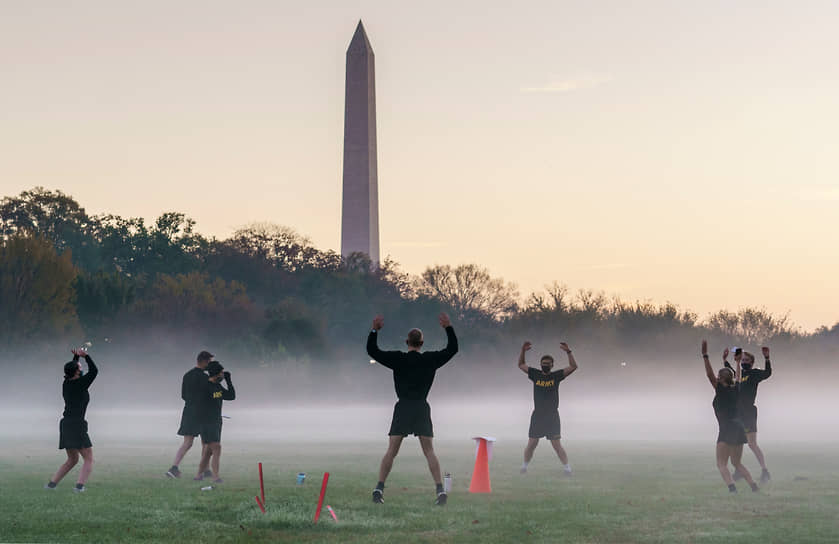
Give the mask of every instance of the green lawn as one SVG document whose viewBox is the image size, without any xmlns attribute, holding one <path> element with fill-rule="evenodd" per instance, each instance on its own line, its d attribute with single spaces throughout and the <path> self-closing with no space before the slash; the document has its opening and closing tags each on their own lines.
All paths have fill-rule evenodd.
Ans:
<svg viewBox="0 0 839 544">
<path fill-rule="evenodd" d="M 447 507 L 434 507 L 433 485 L 415 439 L 406 441 L 388 483 L 384 505 L 373 505 L 370 497 L 385 439 L 378 443 L 256 444 L 246 451 L 240 443 L 227 445 L 221 462 L 225 483 L 206 493 L 189 476 L 176 481 L 162 477 L 178 442 L 118 448 L 96 447 L 97 464 L 85 495 L 71 492 L 78 468 L 53 492 L 41 488 L 62 460 L 63 453 L 40 444 L 13 445 L 5 439 L 0 458 L 0 542 L 129 542 L 133 541 L 234 542 L 630 542 L 839 542 L 839 446 L 764 444 L 774 480 L 755 495 L 743 484 L 738 495 L 730 496 L 713 465 L 713 443 L 621 443 L 595 442 L 566 444 L 576 476 L 566 479 L 552 450 L 544 443 L 538 448 L 528 475 L 518 475 L 522 443 L 502 442 L 490 464 L 493 494 L 473 496 L 467 492 L 475 448 L 467 441 L 437 445 L 443 469 L 454 474 L 454 488 Z M 341 521 L 334 523 L 325 511 L 318 526 L 312 520 L 323 471 L 331 471 L 326 503 L 333 507 Z M 268 514 L 262 515 L 253 499 L 258 491 L 257 461 L 264 462 Z M 192 450 L 181 468 L 192 471 L 197 463 L 197 451 Z M 306 485 L 297 488 L 294 481 L 297 471 L 307 472 Z M 756 472 L 757 464 L 749 451 L 745 463 Z"/>
</svg>

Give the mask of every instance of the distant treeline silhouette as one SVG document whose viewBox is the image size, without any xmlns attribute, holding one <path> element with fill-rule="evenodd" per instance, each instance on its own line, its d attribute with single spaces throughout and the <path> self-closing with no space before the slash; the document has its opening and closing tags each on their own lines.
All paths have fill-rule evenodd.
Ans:
<svg viewBox="0 0 839 544">
<path fill-rule="evenodd" d="M 362 254 L 344 258 L 332 251 L 322 251 L 291 228 L 268 224 L 255 224 L 242 228 L 226 239 L 208 238 L 195 231 L 195 222 L 180 212 L 166 212 L 150 225 L 140 218 L 88 214 L 72 196 L 38 187 L 0 201 L 0 343 L 8 348 L 23 345 L 52 349 L 88 338 L 106 342 L 177 337 L 196 346 L 214 345 L 259 365 L 281 365 L 289 359 L 325 364 L 357 357 L 373 315 L 383 313 L 395 335 L 415 325 L 430 327 L 438 310 L 450 312 L 467 354 L 488 358 L 527 339 L 547 341 L 561 334 L 618 357 L 630 346 L 641 356 L 653 356 L 665 346 L 695 350 L 701 336 L 717 340 L 716 345 L 768 343 L 815 348 L 835 359 L 839 323 L 806 334 L 785 316 L 774 315 L 760 307 L 718 312 L 704 319 L 671 303 L 628 302 L 593 291 L 571 292 L 558 281 L 543 291 L 521 298 L 514 284 L 493 277 L 479 264 L 431 266 L 417 277 L 404 272 L 389 258 L 375 268 Z"/>
</svg>

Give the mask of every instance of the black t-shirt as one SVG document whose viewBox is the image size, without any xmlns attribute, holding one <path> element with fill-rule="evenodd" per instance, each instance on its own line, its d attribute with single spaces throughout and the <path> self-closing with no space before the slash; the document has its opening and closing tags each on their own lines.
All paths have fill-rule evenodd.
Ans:
<svg viewBox="0 0 839 544">
<path fill-rule="evenodd" d="M 716 388 L 716 393 L 712 405 L 719 423 L 730 421 L 736 418 L 739 393 L 738 388 L 734 386 L 729 387 L 718 381 Z"/>
<path fill-rule="evenodd" d="M 208 376 L 205 371 L 197 367 L 194 367 L 184 374 L 182 382 L 182 398 L 185 402 L 185 411 L 190 415 L 197 416 L 200 410 L 200 406 L 205 385 L 208 380 Z"/>
<path fill-rule="evenodd" d="M 540 369 L 528 367 L 527 377 L 534 383 L 533 395 L 534 401 L 534 408 L 536 412 L 550 412 L 558 410 L 558 392 L 559 384 L 564 378 L 564 370 L 556 371 L 546 374 Z"/>
<path fill-rule="evenodd" d="M 384 366 L 393 370 L 393 377 L 397 397 L 401 400 L 425 400 L 428 394 L 434 379 L 436 370 L 446 364 L 458 351 L 458 344 L 454 329 L 450 326 L 445 329 L 447 336 L 447 345 L 443 350 L 421 352 L 381 351 L 377 345 L 377 334 L 374 330 L 369 334 L 367 344 L 367 352 L 373 359 Z"/>
<path fill-rule="evenodd" d="M 741 371 L 740 394 L 739 401 L 741 406 L 750 406 L 754 405 L 756 397 L 758 385 L 761 382 L 771 376 L 771 364 L 766 360 L 766 369 L 764 370 L 753 368 Z"/>
<path fill-rule="evenodd" d="M 63 417 L 70 419 L 84 419 L 89 401 L 89 396 L 88 389 L 98 374 L 98 369 L 89 355 L 85 357 L 88 368 L 88 372 L 77 379 L 72 380 L 68 379 L 64 379 L 62 390 L 63 398 L 65 402 Z M 74 357 L 74 361 L 78 361 L 78 357 Z"/>
<path fill-rule="evenodd" d="M 221 421 L 222 409 L 222 404 L 224 400 L 235 400 L 235 390 L 231 380 L 226 382 L 227 387 L 226 389 L 219 383 L 210 382 L 209 379 L 205 374 L 205 380 L 201 387 L 200 395 L 198 405 L 199 414 L 197 414 L 201 423 L 217 423 Z"/>
</svg>

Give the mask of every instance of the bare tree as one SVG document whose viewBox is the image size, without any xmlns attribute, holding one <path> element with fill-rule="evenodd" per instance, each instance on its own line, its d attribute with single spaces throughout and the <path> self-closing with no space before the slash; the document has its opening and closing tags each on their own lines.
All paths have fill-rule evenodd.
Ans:
<svg viewBox="0 0 839 544">
<path fill-rule="evenodd" d="M 476 264 L 465 264 L 453 268 L 449 265 L 429 267 L 423 272 L 417 286 L 417 291 L 438 300 L 452 309 L 458 319 L 473 322 L 481 318 L 486 318 L 497 321 L 511 316 L 517 309 L 518 291 L 513 283 L 505 283 L 503 279 L 491 277 L 488 270 Z"/>
</svg>

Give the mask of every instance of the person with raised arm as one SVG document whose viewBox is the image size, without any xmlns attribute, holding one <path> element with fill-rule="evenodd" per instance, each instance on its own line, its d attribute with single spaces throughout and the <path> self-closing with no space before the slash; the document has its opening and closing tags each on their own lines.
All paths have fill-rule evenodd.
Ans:
<svg viewBox="0 0 839 544">
<path fill-rule="evenodd" d="M 380 465 L 379 480 L 372 494 L 373 503 L 382 503 L 385 483 L 404 438 L 410 434 L 417 436 L 436 485 L 436 504 L 441 506 L 447 503 L 447 494 L 444 490 L 439 461 L 433 449 L 433 429 L 430 407 L 426 399 L 433 382 L 436 371 L 448 362 L 458 352 L 458 341 L 448 315 L 441 312 L 438 321 L 447 334 L 447 345 L 443 350 L 421 352 L 424 341 L 422 330 L 415 328 L 409 331 L 406 341 L 409 351 L 382 351 L 377 344 L 378 332 L 384 327 L 384 318 L 380 316 L 375 317 L 367 341 L 367 351 L 370 357 L 383 366 L 392 370 L 395 389 L 398 399 L 394 409 L 389 435 L 389 445 Z"/>
<path fill-rule="evenodd" d="M 232 383 L 231 372 L 225 371 L 220 362 L 213 360 L 207 366 L 207 374 L 201 394 L 200 427 L 200 434 L 202 441 L 202 455 L 195 480 L 199 481 L 204 479 L 209 467 L 214 483 L 218 484 L 223 483 L 219 472 L 220 466 L 222 419 L 222 402 L 235 400 L 236 393 Z M 221 380 L 225 380 L 226 388 L 221 385 Z"/>
<path fill-rule="evenodd" d="M 76 484 L 73 491 L 77 493 L 85 492 L 85 485 L 92 471 L 94 462 L 92 450 L 92 444 L 88 431 L 88 424 L 85 418 L 90 398 L 88 390 L 98 374 L 98 368 L 85 349 L 72 349 L 73 359 L 64 365 L 64 381 L 62 387 L 62 393 L 65 404 L 63 415 L 59 425 L 60 429 L 59 448 L 66 450 L 67 460 L 60 467 L 45 486 L 46 489 L 55 489 L 57 485 L 78 462 L 80 455 L 84 461 Z M 83 356 L 87 365 L 87 373 L 83 372 L 79 360 Z"/>
<path fill-rule="evenodd" d="M 735 467 L 743 476 L 749 484 L 754 492 L 758 491 L 758 487 L 747 470 L 742 463 L 742 455 L 743 445 L 747 442 L 742 422 L 738 419 L 738 401 L 739 393 L 738 384 L 740 376 L 739 367 L 736 372 L 728 367 L 723 367 L 715 375 L 711 366 L 708 354 L 707 340 L 702 340 L 701 347 L 701 353 L 707 378 L 715 391 L 715 396 L 712 404 L 719 427 L 716 448 L 716 455 L 717 467 L 730 492 L 735 494 L 737 490 L 732 475 L 728 467 L 729 458 Z"/>
<path fill-rule="evenodd" d="M 551 355 L 543 355 L 540 359 L 540 369 L 529 367 L 526 362 L 525 355 L 532 347 L 531 342 L 527 341 L 522 346 L 518 361 L 518 368 L 527 375 L 529 380 L 533 382 L 534 409 L 531 415 L 530 424 L 528 435 L 529 439 L 524 451 L 524 458 L 520 473 L 525 474 L 539 441 L 543 437 L 550 441 L 562 464 L 566 476 L 572 476 L 572 470 L 566 453 L 561 444 L 561 425 L 558 409 L 558 395 L 559 383 L 578 369 L 577 363 L 568 344 L 564 342 L 560 342 L 560 348 L 567 354 L 569 366 L 557 371 L 552 371 L 554 360 Z"/>
</svg>

